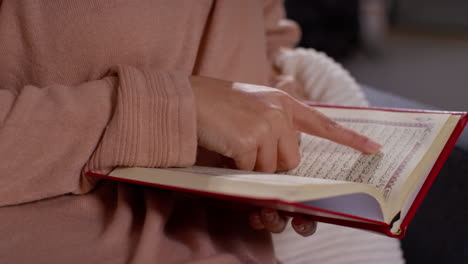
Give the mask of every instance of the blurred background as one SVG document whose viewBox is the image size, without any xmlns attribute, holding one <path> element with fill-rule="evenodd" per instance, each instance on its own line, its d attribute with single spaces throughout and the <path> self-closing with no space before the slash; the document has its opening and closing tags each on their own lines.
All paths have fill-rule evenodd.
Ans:
<svg viewBox="0 0 468 264">
<path fill-rule="evenodd" d="M 468 0 L 297 0 L 285 0 L 288 16 L 300 24 L 304 33 L 299 46 L 310 47 L 323 51 L 343 64 L 359 82 L 376 89 L 405 97 L 439 109 L 468 111 Z"/>
<path fill-rule="evenodd" d="M 286 0 L 285 4 L 288 16 L 299 23 L 304 33 L 299 46 L 314 48 L 324 52 L 343 64 L 359 82 L 365 86 L 364 90 L 371 104 L 378 106 L 468 111 L 468 0 Z M 412 221 L 406 236 L 402 241 L 402 248 L 408 264 L 419 263 L 431 264 L 450 263 L 468 263 L 468 129 L 465 130 L 451 153 Z"/>
</svg>

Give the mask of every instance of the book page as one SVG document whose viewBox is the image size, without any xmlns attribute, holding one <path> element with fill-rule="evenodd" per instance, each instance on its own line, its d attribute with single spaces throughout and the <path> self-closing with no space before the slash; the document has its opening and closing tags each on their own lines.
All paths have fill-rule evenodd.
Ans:
<svg viewBox="0 0 468 264">
<path fill-rule="evenodd" d="M 321 208 L 325 208 L 330 211 L 339 212 L 344 214 L 353 215 L 377 221 L 384 221 L 384 217 L 380 205 L 377 200 L 367 194 L 361 193 L 352 193 L 354 194 L 343 195 L 321 199 L 313 200 L 302 203 L 312 207 Z"/>
<path fill-rule="evenodd" d="M 335 180 L 329 180 L 321 178 L 297 177 L 284 177 L 284 175 L 276 174 L 270 174 L 258 172 L 237 170 L 238 169 L 217 168 L 211 167 L 195 166 L 185 168 L 168 168 L 164 169 L 174 171 L 194 174 L 215 176 L 218 178 L 225 178 L 231 181 L 235 181 L 260 182 L 266 183 L 274 185 L 291 186 L 297 186 L 309 184 L 335 184 L 338 182 Z"/>
<path fill-rule="evenodd" d="M 373 139 L 383 145 L 381 152 L 373 155 L 367 155 L 349 148 L 321 138 L 303 134 L 301 144 L 302 160 L 298 168 L 285 173 L 290 175 L 371 184 L 383 193 L 386 199 L 403 184 L 429 147 L 451 114 L 404 113 L 384 111 L 356 110 L 316 107 L 317 109 L 341 124 L 359 132 Z"/>
</svg>

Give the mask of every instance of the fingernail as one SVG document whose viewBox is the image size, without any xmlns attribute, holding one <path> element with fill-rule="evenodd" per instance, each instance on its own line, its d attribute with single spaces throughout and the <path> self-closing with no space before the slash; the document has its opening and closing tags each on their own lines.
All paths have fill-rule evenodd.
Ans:
<svg viewBox="0 0 468 264">
<path fill-rule="evenodd" d="M 306 226 L 302 220 L 301 222 L 301 219 L 297 217 L 298 218 L 294 218 L 291 223 L 296 231 L 301 232 L 305 231 L 306 230 Z"/>
<path fill-rule="evenodd" d="M 263 213 L 263 217 L 265 221 L 267 221 L 271 222 L 275 219 L 276 215 L 275 211 L 270 209 L 264 209 L 262 213 Z"/>
<path fill-rule="evenodd" d="M 259 215 L 255 214 L 251 214 L 250 217 L 250 221 L 256 223 L 261 223 L 261 220 Z"/>
<path fill-rule="evenodd" d="M 304 232 L 306 230 L 306 226 L 303 224 L 298 224 L 300 225 L 295 225 L 297 231 L 300 232 Z"/>
<path fill-rule="evenodd" d="M 264 226 L 261 220 L 259 215 L 257 214 L 252 214 L 250 217 L 250 222 L 251 226 L 255 229 L 260 230 L 264 229 Z"/>
<path fill-rule="evenodd" d="M 367 140 L 364 146 L 367 152 L 372 153 L 377 153 L 382 147 L 382 145 L 370 139 L 368 140 Z"/>
</svg>

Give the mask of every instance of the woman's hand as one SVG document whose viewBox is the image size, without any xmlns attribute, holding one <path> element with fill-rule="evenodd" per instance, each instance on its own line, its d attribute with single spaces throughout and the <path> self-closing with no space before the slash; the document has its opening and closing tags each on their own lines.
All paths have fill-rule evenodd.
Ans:
<svg viewBox="0 0 468 264">
<path fill-rule="evenodd" d="M 295 132 L 297 130 L 334 141 L 341 144 L 349 146 L 366 153 L 374 153 L 379 151 L 380 145 L 368 138 L 340 125 L 312 108 L 298 101 L 282 91 L 269 87 L 224 81 L 205 77 L 192 76 L 191 81 L 196 100 L 198 144 L 203 148 L 233 159 L 237 167 L 242 170 L 253 170 L 265 172 L 272 172 L 291 169 L 297 166 L 300 160 L 299 148 Z"/>
<path fill-rule="evenodd" d="M 296 135 L 296 131 L 300 131 L 334 141 L 341 144 L 349 146 L 366 153 L 373 153 L 378 152 L 381 146 L 368 138 L 340 125 L 312 108 L 296 100 L 283 91 L 269 87 L 237 83 L 197 76 L 191 76 L 191 82 L 196 101 L 197 111 L 198 146 L 230 158 L 234 161 L 238 169 L 271 172 L 295 168 L 300 162 L 299 146 Z M 275 210 L 263 209 L 261 211 L 252 213 L 250 219 L 251 226 L 256 229 L 265 229 L 271 232 L 280 232 L 284 229 L 288 218 Z M 292 225 L 296 232 L 304 236 L 314 234 L 316 225 L 314 221 L 298 216 L 292 220 Z"/>
</svg>

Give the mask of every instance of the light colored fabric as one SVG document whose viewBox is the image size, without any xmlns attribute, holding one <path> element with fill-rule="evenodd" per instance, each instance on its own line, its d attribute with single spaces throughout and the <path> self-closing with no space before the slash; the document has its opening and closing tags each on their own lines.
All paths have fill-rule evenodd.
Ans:
<svg viewBox="0 0 468 264">
<path fill-rule="evenodd" d="M 299 237 L 290 226 L 282 233 L 273 236 L 276 252 L 279 259 L 286 264 L 318 263 L 325 264 L 364 264 L 368 263 L 397 264 L 404 263 L 399 240 L 360 230 L 339 226 L 319 223 L 317 233 L 308 238 Z M 361 88 L 350 74 L 339 64 L 325 55 L 312 49 L 304 49 L 300 48 L 283 53 L 275 61 L 283 73 L 290 74 L 303 83 L 309 99 L 319 103 L 355 106 L 367 106 L 368 103 Z"/>
<path fill-rule="evenodd" d="M 88 170 L 106 173 L 116 166 L 140 166 L 149 167 L 188 166 L 194 162 L 196 151 L 196 126 L 193 96 L 188 78 L 191 74 L 262 85 L 267 85 L 272 68 L 270 56 L 280 46 L 297 42 L 298 32 L 296 24 L 285 22 L 280 0 L 131 0 L 46 0 L 2 0 L 0 4 L 0 235 L 0 263 L 225 263 L 275 263 L 270 235 L 263 231 L 251 231 L 246 213 L 214 207 L 203 201 L 160 190 L 104 181 L 98 182 L 83 175 Z"/>
<path fill-rule="evenodd" d="M 283 53 L 275 59 L 275 64 L 281 69 L 282 73 L 294 76 L 296 80 L 302 83 L 309 100 L 320 103 L 340 105 L 359 106 L 367 106 L 368 103 L 360 87 L 351 75 L 339 64 L 322 52 L 311 49 L 298 48 L 293 50 L 289 50 Z"/>
<path fill-rule="evenodd" d="M 278 234 L 273 236 L 276 252 L 280 261 L 286 264 L 308 264 L 312 263 L 331 264 L 403 264 L 404 261 L 399 241 L 395 239 L 390 238 L 360 230 L 321 223 L 320 222 L 316 233 L 310 237 L 305 238 L 299 237 L 289 226 L 282 234 Z"/>
</svg>

